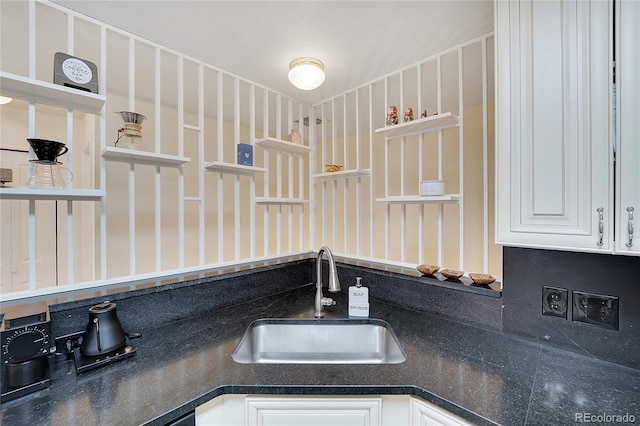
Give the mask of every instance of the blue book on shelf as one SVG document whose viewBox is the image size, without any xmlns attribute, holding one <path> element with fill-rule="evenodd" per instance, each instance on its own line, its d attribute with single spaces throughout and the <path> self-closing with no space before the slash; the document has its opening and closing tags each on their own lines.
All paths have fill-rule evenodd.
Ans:
<svg viewBox="0 0 640 426">
<path fill-rule="evenodd" d="M 237 164 L 240 165 L 253 166 L 253 147 L 251 144 L 239 143 L 237 146 Z"/>
</svg>

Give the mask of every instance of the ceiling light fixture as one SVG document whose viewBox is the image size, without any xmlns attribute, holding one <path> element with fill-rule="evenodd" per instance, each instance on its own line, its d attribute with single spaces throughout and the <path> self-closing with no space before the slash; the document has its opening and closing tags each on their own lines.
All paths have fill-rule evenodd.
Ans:
<svg viewBox="0 0 640 426">
<path fill-rule="evenodd" d="M 6 104 L 12 101 L 13 99 L 9 97 L 1 96 L 0 97 L 0 104 Z"/>
<path fill-rule="evenodd" d="M 291 83 L 298 88 L 304 90 L 312 90 L 320 86 L 325 81 L 324 64 L 316 58 L 302 57 L 292 60 L 289 66 L 290 70 L 288 74 L 288 77 Z"/>
</svg>

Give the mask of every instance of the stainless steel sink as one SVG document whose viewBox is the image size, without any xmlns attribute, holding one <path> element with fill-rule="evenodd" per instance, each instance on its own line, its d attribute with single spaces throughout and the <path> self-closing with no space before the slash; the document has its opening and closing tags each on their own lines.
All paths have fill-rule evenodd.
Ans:
<svg viewBox="0 0 640 426">
<path fill-rule="evenodd" d="M 406 356 L 388 322 L 376 319 L 261 319 L 251 323 L 232 355 L 233 360 L 239 363 L 288 364 L 393 364 L 405 362 Z"/>
</svg>

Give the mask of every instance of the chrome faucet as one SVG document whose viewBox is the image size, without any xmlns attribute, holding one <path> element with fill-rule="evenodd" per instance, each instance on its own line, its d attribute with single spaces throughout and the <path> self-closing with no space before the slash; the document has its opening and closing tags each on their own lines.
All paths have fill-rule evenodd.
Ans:
<svg viewBox="0 0 640 426">
<path fill-rule="evenodd" d="M 322 290 L 322 265 L 323 253 L 326 253 L 329 263 L 329 280 L 328 287 L 329 291 L 335 293 L 340 291 L 340 286 L 335 263 L 332 252 L 325 245 L 319 250 L 316 262 L 316 275 L 317 281 L 316 286 L 315 309 L 314 315 L 316 319 L 324 317 L 324 306 L 329 306 L 337 304 L 332 298 L 327 297 L 323 297 Z"/>
</svg>

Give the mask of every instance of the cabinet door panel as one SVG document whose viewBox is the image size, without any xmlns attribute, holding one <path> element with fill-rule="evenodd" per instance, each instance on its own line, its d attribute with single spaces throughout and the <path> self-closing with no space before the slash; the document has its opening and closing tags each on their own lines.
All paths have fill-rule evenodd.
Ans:
<svg viewBox="0 0 640 426">
<path fill-rule="evenodd" d="M 609 20 L 612 14 L 609 3 L 574 1 L 552 2 L 496 2 L 496 18 L 498 110 L 498 208 L 497 241 L 504 244 L 599 251 L 611 249 L 612 199 L 610 190 L 612 179 L 609 106 L 611 85 Z M 602 207 L 602 244 L 599 246 L 601 222 L 597 207 Z"/>
<path fill-rule="evenodd" d="M 640 57 L 638 45 L 640 38 L 640 2 L 634 1 L 622 1 L 617 4 L 616 14 L 618 35 L 616 41 L 617 50 L 616 59 L 617 112 L 618 145 L 617 150 L 618 180 L 617 185 L 619 189 L 617 203 L 618 218 L 616 226 L 616 249 L 618 253 L 640 255 L 640 206 L 640 67 Z"/>
<path fill-rule="evenodd" d="M 249 397 L 246 399 L 247 413 L 247 425 L 262 426 L 311 425 L 361 426 L 380 425 L 381 398 L 333 398 Z"/>
<path fill-rule="evenodd" d="M 410 425 L 413 426 L 472 426 L 472 423 L 470 423 L 456 415 L 426 401 L 423 401 L 412 397 L 410 400 L 410 410 L 411 414 Z"/>
</svg>

